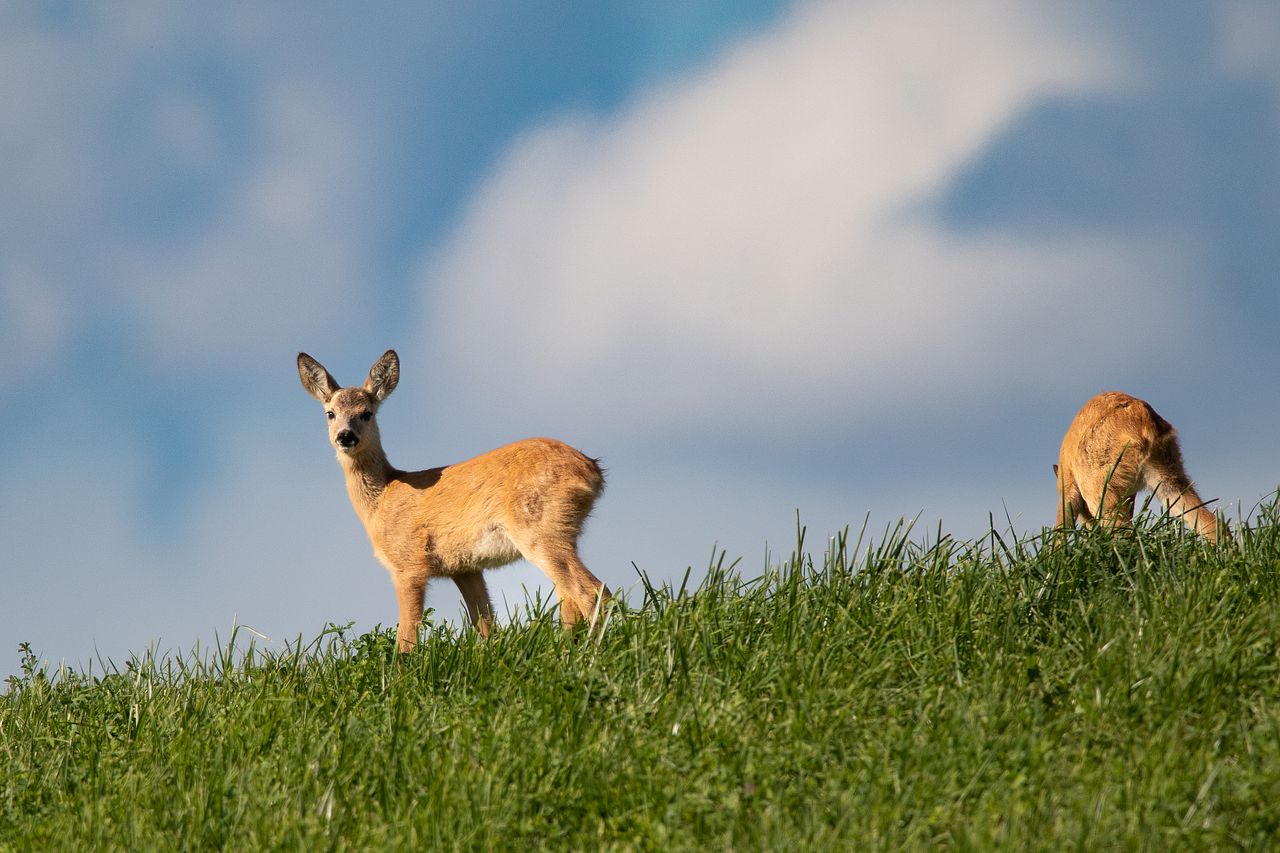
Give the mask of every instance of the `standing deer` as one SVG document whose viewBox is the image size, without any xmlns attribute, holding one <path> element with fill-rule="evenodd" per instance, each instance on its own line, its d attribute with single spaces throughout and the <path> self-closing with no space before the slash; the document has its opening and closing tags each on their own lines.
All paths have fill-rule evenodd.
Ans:
<svg viewBox="0 0 1280 853">
<path fill-rule="evenodd" d="M 363 386 L 341 388 L 324 367 L 306 353 L 298 353 L 297 364 L 303 389 L 325 405 L 330 439 L 345 475 L 348 494 L 373 546 L 375 556 L 390 572 L 399 603 L 398 649 L 406 653 L 416 646 L 427 581 L 434 576 L 451 577 L 463 596 L 471 621 L 484 637 L 492 627 L 492 605 L 481 571 L 506 565 L 522 557 L 540 568 L 553 582 L 560 601 L 560 618 L 566 629 L 586 618 L 594 630 L 602 607 L 611 596 L 606 586 L 586 568 L 576 550 L 583 525 L 605 484 L 599 463 L 560 441 L 543 438 L 525 439 L 454 465 L 414 472 L 397 470 L 386 461 L 376 418 L 377 410 L 399 381 L 399 359 L 390 349 L 373 365 Z"/>
<path fill-rule="evenodd" d="M 1136 492 L 1151 489 L 1173 517 L 1180 518 L 1186 526 L 1213 542 L 1225 534 L 1214 515 L 1206 509 L 1184 467 L 1175 429 L 1145 401 L 1120 392 L 1104 392 L 1089 400 L 1074 418 L 1061 445 L 1059 463 L 1053 467 L 1057 479 L 1059 496 L 1056 524 L 1059 529 L 1068 521 L 1104 519 L 1113 525 L 1126 525 L 1132 520 Z"/>
</svg>

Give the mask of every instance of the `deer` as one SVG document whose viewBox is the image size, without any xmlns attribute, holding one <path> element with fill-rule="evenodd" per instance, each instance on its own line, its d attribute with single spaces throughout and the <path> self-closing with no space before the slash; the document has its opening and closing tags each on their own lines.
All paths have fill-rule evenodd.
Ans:
<svg viewBox="0 0 1280 853">
<path fill-rule="evenodd" d="M 321 364 L 304 352 L 296 357 L 302 388 L 324 405 L 329 438 L 344 474 L 349 499 L 371 542 L 376 559 L 389 571 L 399 605 L 397 649 L 408 653 L 417 646 L 427 582 L 434 577 L 450 577 L 461 592 L 471 624 L 487 639 L 493 626 L 493 608 L 482 572 L 524 558 L 539 568 L 555 585 L 561 622 L 568 630 L 587 620 L 591 634 L 596 632 L 602 610 L 611 598 L 609 590 L 581 561 L 577 544 L 585 522 L 604 487 L 604 473 L 598 461 L 562 442 L 548 438 L 526 438 L 459 463 L 420 471 L 402 471 L 390 465 L 383 449 L 377 419 L 380 406 L 398 385 L 400 369 L 398 353 L 390 349 L 373 364 L 362 387 L 341 387 Z"/>
<path fill-rule="evenodd" d="M 1070 424 L 1061 445 L 1058 464 L 1053 466 L 1059 493 L 1056 526 L 1061 531 L 1066 524 L 1102 520 L 1113 527 L 1126 526 L 1132 521 L 1136 493 L 1149 489 L 1166 508 L 1170 516 L 1181 520 L 1188 528 L 1214 543 L 1228 533 L 1200 498 L 1186 472 L 1175 429 L 1145 401 L 1121 392 L 1110 391 L 1099 394 L 1086 402 Z"/>
</svg>

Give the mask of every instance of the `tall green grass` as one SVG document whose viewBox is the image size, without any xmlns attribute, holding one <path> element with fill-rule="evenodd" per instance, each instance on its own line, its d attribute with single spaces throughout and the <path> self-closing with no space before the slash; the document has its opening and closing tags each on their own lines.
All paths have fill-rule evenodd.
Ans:
<svg viewBox="0 0 1280 853">
<path fill-rule="evenodd" d="M 336 627 L 311 643 L 275 653 L 233 640 L 209 655 L 139 656 L 107 675 L 45 672 L 30 653 L 0 703 L 0 849 L 375 848 L 757 849 L 1274 847 L 1280 835 L 1280 526 L 1274 501 L 1222 546 L 1206 545 L 1165 520 L 1147 521 L 1131 533 L 1080 532 L 1059 545 L 1045 538 L 992 534 L 975 542 L 912 534 L 905 525 L 851 540 L 842 532 L 814 554 L 800 536 L 791 558 L 749 581 L 719 555 L 698 585 L 641 583 L 630 604 L 621 601 L 601 639 L 564 635 L 542 602 L 522 624 L 500 629 L 489 640 L 430 621 L 419 652 L 396 656 L 391 629 L 356 636 Z"/>
</svg>

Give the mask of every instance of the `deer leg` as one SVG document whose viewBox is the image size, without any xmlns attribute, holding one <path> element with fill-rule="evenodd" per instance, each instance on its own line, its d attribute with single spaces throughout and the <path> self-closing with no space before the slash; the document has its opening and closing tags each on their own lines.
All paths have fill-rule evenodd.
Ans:
<svg viewBox="0 0 1280 853">
<path fill-rule="evenodd" d="M 1059 500 L 1056 515 L 1056 527 L 1061 528 L 1075 524 L 1081 520 L 1089 521 L 1090 515 L 1079 486 L 1070 475 L 1064 475 L 1059 482 Z"/>
<path fill-rule="evenodd" d="M 1133 450 L 1126 448 L 1111 468 L 1106 471 L 1100 483 L 1094 482 L 1098 489 L 1097 506 L 1093 513 L 1099 522 L 1114 527 L 1127 526 L 1131 523 L 1134 511 L 1134 499 L 1139 487 L 1142 465 Z"/>
<path fill-rule="evenodd" d="M 1172 472 L 1165 472 L 1164 476 L 1154 486 L 1155 495 L 1166 507 L 1170 516 L 1180 519 L 1188 528 L 1212 542 L 1217 542 L 1220 532 L 1217 518 L 1204 505 L 1189 479 Z"/>
<path fill-rule="evenodd" d="M 573 547 L 561 549 L 520 549 L 527 560 L 540 568 L 554 583 L 560 602 L 561 624 L 567 629 L 572 629 L 581 618 L 589 620 L 594 630 L 605 603 L 612 597 L 609 590 L 581 561 Z"/>
<path fill-rule="evenodd" d="M 397 631 L 397 647 L 400 652 L 412 652 L 417 645 L 418 631 L 421 624 L 427 579 L 423 577 L 396 575 L 394 579 L 399 607 L 400 620 Z"/>
<path fill-rule="evenodd" d="M 493 614 L 491 600 L 481 571 L 452 576 L 454 581 L 461 593 L 467 608 L 470 620 L 482 637 L 488 638 L 493 625 Z"/>
<path fill-rule="evenodd" d="M 1127 494 L 1109 487 L 1102 497 L 1098 515 L 1100 521 L 1114 528 L 1126 527 L 1130 525 L 1134 512 L 1134 502 L 1135 496 L 1132 492 Z"/>
<path fill-rule="evenodd" d="M 559 608 L 561 621 L 563 626 L 570 627 L 575 624 L 578 619 L 578 612 L 576 604 L 569 598 L 562 595 L 559 591 L 560 587 L 557 584 L 557 594 L 559 598 Z"/>
<path fill-rule="evenodd" d="M 557 568 L 555 578 L 557 592 L 561 600 L 561 614 L 562 624 L 567 630 L 575 627 L 580 620 L 586 620 L 594 632 L 611 595 L 607 587 L 583 563 L 574 550 L 555 562 Z"/>
<path fill-rule="evenodd" d="M 1056 512 L 1055 527 L 1057 529 L 1056 542 L 1060 545 L 1066 541 L 1068 526 L 1073 528 L 1081 521 L 1089 521 L 1092 517 L 1089 511 L 1079 486 L 1071 476 L 1065 474 L 1059 482 L 1059 498 Z"/>
<path fill-rule="evenodd" d="M 608 603 L 612 596 L 607 586 L 592 573 L 581 560 L 575 551 L 570 553 L 566 562 L 569 580 L 574 590 L 578 618 L 587 619 L 593 632 L 600 623 Z"/>
</svg>

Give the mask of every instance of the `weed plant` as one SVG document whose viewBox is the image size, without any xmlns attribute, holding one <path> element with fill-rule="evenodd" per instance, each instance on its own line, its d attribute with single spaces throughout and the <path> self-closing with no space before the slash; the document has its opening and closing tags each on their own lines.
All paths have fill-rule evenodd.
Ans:
<svg viewBox="0 0 1280 853">
<path fill-rule="evenodd" d="M 23 671 L 0 697 L 0 849 L 842 849 L 1275 848 L 1280 835 L 1280 537 L 1276 502 L 1269 502 L 1227 542 L 1211 546 L 1165 518 L 1140 521 L 1132 531 L 1081 530 L 1062 538 L 991 533 L 979 541 L 958 541 L 940 532 L 919 539 L 902 523 L 877 536 L 837 534 L 819 555 L 808 552 L 802 527 L 791 558 L 748 580 L 720 553 L 697 585 L 641 582 L 631 602 L 619 601 L 602 638 L 566 635 L 542 600 L 488 640 L 428 618 L 419 651 L 397 656 L 392 628 L 359 635 L 335 626 L 312 642 L 270 652 L 236 634 L 210 654 L 140 655 L 102 674 L 46 670 L 24 646 Z"/>
</svg>

